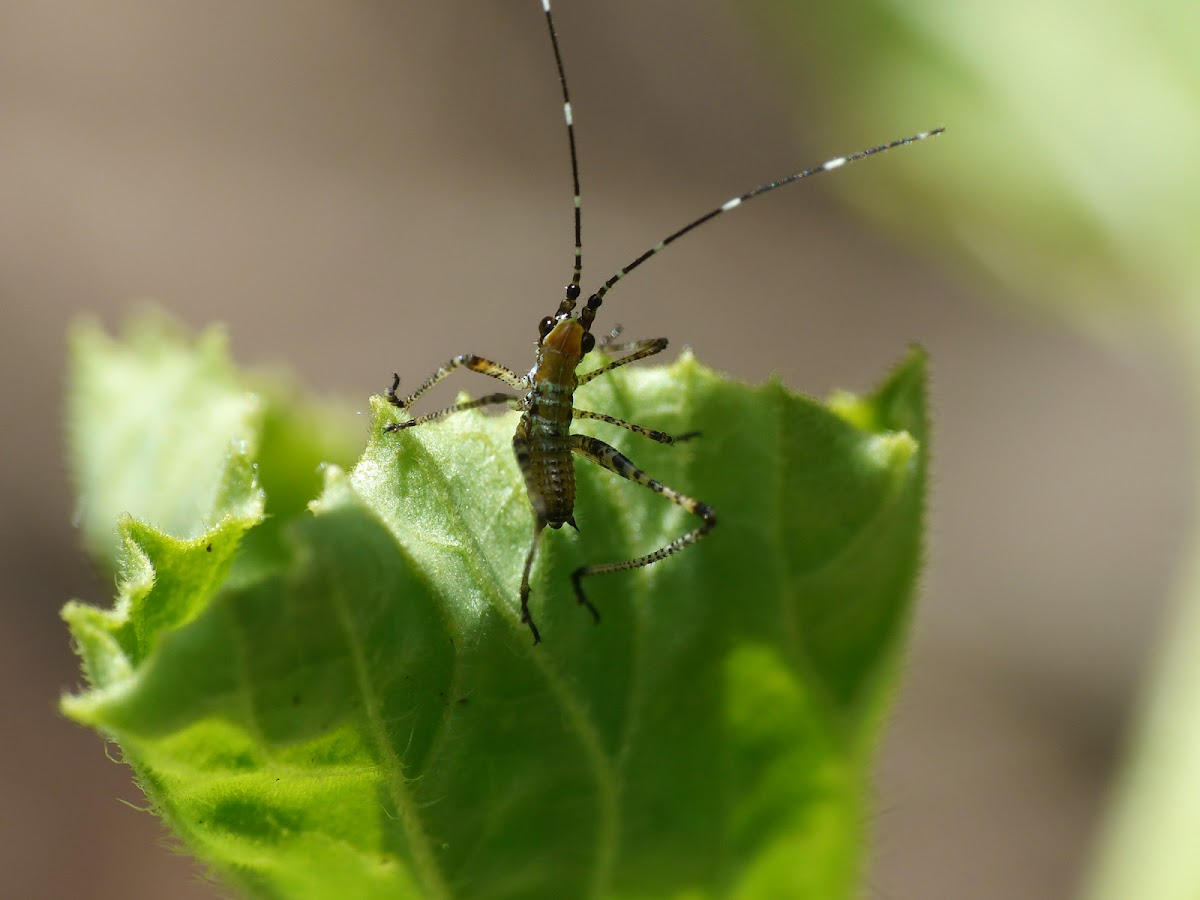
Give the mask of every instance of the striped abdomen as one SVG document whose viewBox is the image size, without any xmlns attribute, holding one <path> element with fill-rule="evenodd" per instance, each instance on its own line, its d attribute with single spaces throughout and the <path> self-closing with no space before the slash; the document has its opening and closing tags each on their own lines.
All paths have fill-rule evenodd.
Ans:
<svg viewBox="0 0 1200 900">
<path fill-rule="evenodd" d="M 575 473 L 570 441 L 573 395 L 576 384 L 575 369 L 582 355 L 580 343 L 584 331 L 576 319 L 561 319 L 543 339 L 539 346 L 537 363 L 532 373 L 532 387 L 524 402 L 525 409 L 513 439 L 514 451 L 525 481 L 529 499 L 538 518 L 556 529 L 567 523 L 574 525 L 572 516 L 575 497 Z"/>
<path fill-rule="evenodd" d="M 575 497 L 575 475 L 569 433 L 571 414 L 569 400 L 565 410 L 565 423 L 560 415 L 550 413 L 543 398 L 535 398 L 531 408 L 522 417 L 514 436 L 513 445 L 518 463 L 524 476 L 529 499 L 536 515 L 554 528 L 571 520 Z"/>
</svg>

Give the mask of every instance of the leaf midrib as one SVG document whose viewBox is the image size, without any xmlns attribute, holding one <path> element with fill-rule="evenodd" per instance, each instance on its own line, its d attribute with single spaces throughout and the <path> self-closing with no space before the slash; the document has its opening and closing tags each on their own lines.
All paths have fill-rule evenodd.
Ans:
<svg viewBox="0 0 1200 900">
<path fill-rule="evenodd" d="M 371 732 L 386 771 L 388 790 L 400 815 L 401 826 L 404 830 L 421 880 L 432 900 L 450 900 L 451 896 L 431 848 L 429 838 L 417 813 L 417 807 L 407 787 L 402 762 L 391 743 L 380 709 L 380 702 L 370 682 L 370 673 L 359 637 L 353 627 L 353 620 L 346 596 L 338 586 L 331 584 L 330 589 L 339 626 L 343 632 L 353 665 L 355 677 Z"/>
<path fill-rule="evenodd" d="M 591 896 L 600 897 L 610 881 L 618 843 L 620 782 L 616 768 L 605 752 L 599 736 L 562 676 L 551 667 L 547 653 L 532 649 L 526 652 L 561 707 L 565 718 L 581 743 L 597 783 L 597 802 L 600 814 L 597 827 L 598 841 L 595 872 L 592 882 Z M 483 550 L 482 543 L 456 504 L 450 503 L 445 512 L 454 514 L 458 531 L 471 539 L 471 552 L 463 552 L 462 559 L 487 594 L 488 602 L 519 638 L 526 634 L 526 629 L 502 594 L 502 580 L 494 564 Z M 431 479 L 436 477 L 449 497 L 450 479 L 422 438 L 411 443 L 419 446 L 425 460 L 421 467 Z M 445 604 L 450 601 L 439 591 L 433 591 Z M 388 530 L 399 543 L 398 537 L 389 526 Z"/>
</svg>

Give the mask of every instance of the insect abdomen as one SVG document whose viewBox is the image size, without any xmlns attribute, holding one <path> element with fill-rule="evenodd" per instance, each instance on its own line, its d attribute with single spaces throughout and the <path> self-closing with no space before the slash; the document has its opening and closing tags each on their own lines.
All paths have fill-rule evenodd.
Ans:
<svg viewBox="0 0 1200 900">
<path fill-rule="evenodd" d="M 554 384 L 536 385 L 529 400 L 529 407 L 521 419 L 513 440 L 514 452 L 525 480 L 528 496 L 536 515 L 554 528 L 571 521 L 575 497 L 575 473 L 570 441 L 570 427 L 572 419 L 571 393 Z"/>
</svg>

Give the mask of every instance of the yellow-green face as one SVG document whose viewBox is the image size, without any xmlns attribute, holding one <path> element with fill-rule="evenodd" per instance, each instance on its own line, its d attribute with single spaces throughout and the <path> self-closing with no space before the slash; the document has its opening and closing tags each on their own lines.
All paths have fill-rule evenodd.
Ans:
<svg viewBox="0 0 1200 900">
<path fill-rule="evenodd" d="M 574 318 L 560 319 L 541 341 L 541 347 L 544 352 L 560 354 L 566 360 L 572 360 L 570 368 L 574 368 L 583 357 L 583 325 Z"/>
<path fill-rule="evenodd" d="M 543 338 L 539 347 L 537 371 L 535 381 L 540 383 L 551 382 L 562 382 L 567 374 L 572 374 L 583 356 L 582 343 L 585 330 L 576 318 L 564 318 L 557 321 L 548 334 Z"/>
</svg>

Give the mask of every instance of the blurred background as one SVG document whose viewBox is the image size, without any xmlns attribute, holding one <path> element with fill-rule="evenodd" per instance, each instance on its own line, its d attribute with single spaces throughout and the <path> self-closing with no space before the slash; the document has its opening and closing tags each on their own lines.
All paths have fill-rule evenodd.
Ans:
<svg viewBox="0 0 1200 900">
<path fill-rule="evenodd" d="M 1192 520 L 1193 396 L 1162 284 L 1142 275 L 1167 272 L 1194 230 L 1154 241 L 1154 203 L 1182 218 L 1195 194 L 1162 187 L 1176 165 L 1193 164 L 1196 121 L 1178 122 L 1154 72 L 1120 55 L 1122 96 L 1086 78 L 1105 41 L 1132 39 L 1103 13 L 1079 31 L 1055 5 L 1013 10 L 993 32 L 929 1 L 907 18 L 883 4 L 856 6 L 845 22 L 792 2 L 561 0 L 554 7 L 572 88 L 582 169 L 586 289 L 680 225 L 734 194 L 812 163 L 941 124 L 946 136 L 768 196 L 696 232 L 615 289 L 604 310 L 633 337 L 666 335 L 711 366 L 752 382 L 774 373 L 805 393 L 869 388 L 914 340 L 930 350 L 936 446 L 928 562 L 908 676 L 884 748 L 868 895 L 884 897 L 1060 898 L 1077 891 L 1166 609 L 1166 596 Z M 57 609 L 72 596 L 107 606 L 114 586 L 85 562 L 74 528 L 61 436 L 65 328 L 85 312 L 116 328 L 127 311 L 153 301 L 190 326 L 226 322 L 239 364 L 289 367 L 312 393 L 344 399 L 350 417 L 398 371 L 410 384 L 458 352 L 477 352 L 524 370 L 540 319 L 554 310 L 571 266 L 570 182 L 559 94 L 538 2 L 198 3 L 120 0 L 100 5 L 7 0 L 0 7 L 0 367 L 6 427 L 0 524 L 0 661 L 10 738 L 0 744 L 0 871 L 9 897 L 211 897 L 219 894 L 168 843 L 124 769 L 106 758 L 102 740 L 56 715 L 56 697 L 79 679 Z M 1161 158 L 1144 151 L 1141 123 L 1106 116 L 1109 101 L 1173 121 Z M 1147 238 L 1151 256 L 1123 255 L 1124 229 Z M 1098 137 L 1055 115 L 1054 99 L 1069 103 Z M 1096 184 L 1136 198 L 1140 219 L 1118 203 Z"/>
</svg>

